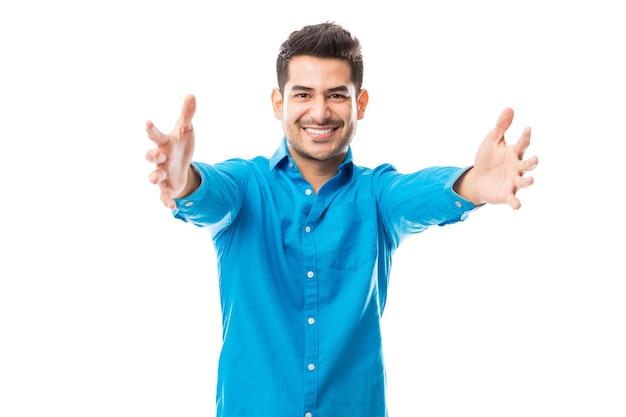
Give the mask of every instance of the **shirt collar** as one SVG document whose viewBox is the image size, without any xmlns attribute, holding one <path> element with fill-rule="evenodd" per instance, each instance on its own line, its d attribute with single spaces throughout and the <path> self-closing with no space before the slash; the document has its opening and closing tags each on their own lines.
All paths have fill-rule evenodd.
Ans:
<svg viewBox="0 0 626 417">
<path fill-rule="evenodd" d="M 289 158 L 289 154 L 287 144 L 286 137 L 283 137 L 280 145 L 273 155 L 270 159 L 270 170 L 272 170 L 283 161 L 287 161 Z"/>
</svg>

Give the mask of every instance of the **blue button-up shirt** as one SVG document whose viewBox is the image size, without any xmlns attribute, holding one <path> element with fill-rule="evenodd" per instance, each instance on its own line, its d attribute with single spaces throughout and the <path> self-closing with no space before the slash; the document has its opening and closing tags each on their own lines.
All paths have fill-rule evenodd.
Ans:
<svg viewBox="0 0 626 417">
<path fill-rule="evenodd" d="M 193 162 L 202 184 L 193 194 L 177 201 L 174 217 L 210 229 L 217 253 L 223 328 L 223 344 L 219 361 L 217 396 L 217 415 L 227 417 L 382 417 L 387 415 L 385 400 L 385 383 L 380 321 L 385 305 L 392 255 L 404 237 L 435 225 L 440 226 L 464 220 L 476 207 L 455 193 L 451 187 L 466 168 L 434 167 L 410 174 L 400 174 L 392 165 L 381 165 L 371 170 L 353 164 L 351 149 L 335 175 L 315 194 L 311 186 L 301 175 L 283 140 L 282 144 L 270 160 L 261 156 L 250 160 L 234 159 L 212 165 Z"/>
</svg>

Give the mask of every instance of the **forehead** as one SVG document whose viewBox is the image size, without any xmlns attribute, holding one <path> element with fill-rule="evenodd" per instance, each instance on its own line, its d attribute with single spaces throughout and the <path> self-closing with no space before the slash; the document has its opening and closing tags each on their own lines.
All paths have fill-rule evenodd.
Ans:
<svg viewBox="0 0 626 417">
<path fill-rule="evenodd" d="M 291 59 L 288 65 L 288 79 L 286 85 L 287 89 L 295 85 L 308 87 L 323 90 L 343 86 L 354 89 L 354 86 L 351 80 L 351 68 L 348 62 L 337 58 L 322 58 L 310 56 L 296 56 Z"/>
</svg>

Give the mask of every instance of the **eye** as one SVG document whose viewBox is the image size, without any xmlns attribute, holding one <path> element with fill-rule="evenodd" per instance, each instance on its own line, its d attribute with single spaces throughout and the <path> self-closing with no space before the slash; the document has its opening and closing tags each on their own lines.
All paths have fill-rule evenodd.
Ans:
<svg viewBox="0 0 626 417">
<path fill-rule="evenodd" d="M 348 97 L 348 96 L 342 94 L 336 93 L 329 95 L 329 99 L 335 101 L 343 101 L 349 98 Z"/>
<path fill-rule="evenodd" d="M 295 98 L 304 99 L 309 97 L 311 96 L 307 93 L 298 93 L 294 95 Z"/>
</svg>

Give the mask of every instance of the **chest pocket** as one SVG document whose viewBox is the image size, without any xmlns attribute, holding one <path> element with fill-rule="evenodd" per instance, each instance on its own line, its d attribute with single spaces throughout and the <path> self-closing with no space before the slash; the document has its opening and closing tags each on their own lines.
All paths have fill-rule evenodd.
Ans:
<svg viewBox="0 0 626 417">
<path fill-rule="evenodd" d="M 333 206 L 321 219 L 316 228 L 319 233 L 316 234 L 316 246 L 321 256 L 319 260 L 322 265 L 327 264 L 329 268 L 344 270 L 356 270 L 373 263 L 377 254 L 377 218 L 375 205 L 366 205 L 350 202 Z"/>
</svg>

